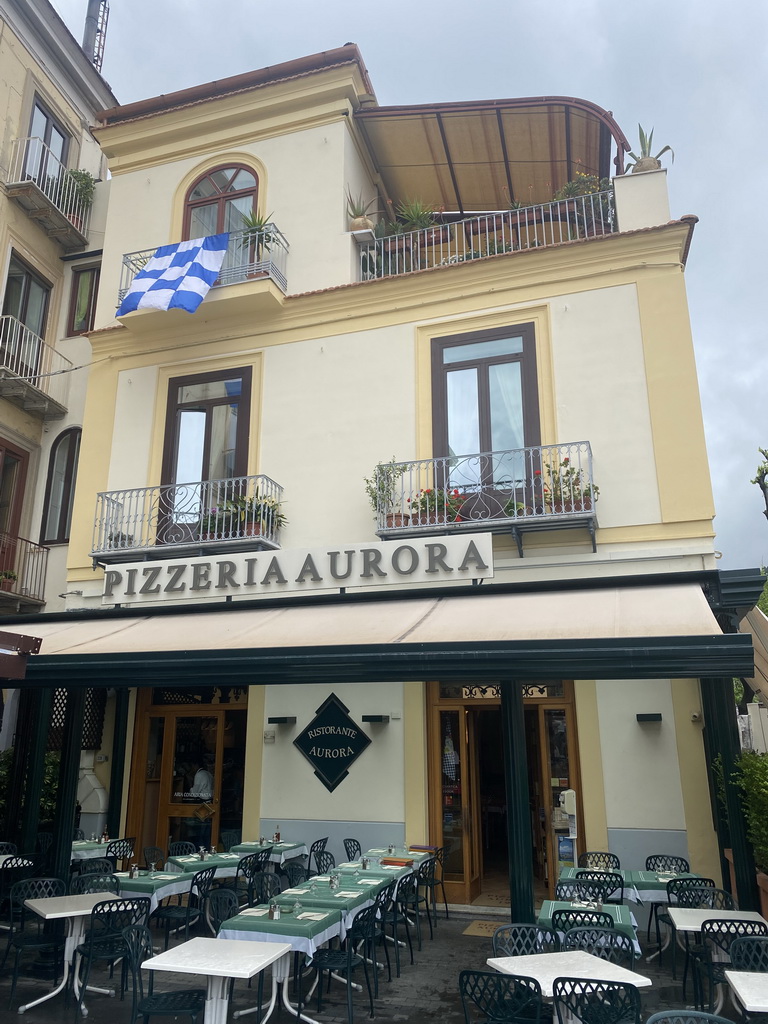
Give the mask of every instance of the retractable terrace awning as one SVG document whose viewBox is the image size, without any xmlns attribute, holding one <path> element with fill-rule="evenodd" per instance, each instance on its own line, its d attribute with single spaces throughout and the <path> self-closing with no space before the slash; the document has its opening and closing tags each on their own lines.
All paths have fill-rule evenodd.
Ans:
<svg viewBox="0 0 768 1024">
<path fill-rule="evenodd" d="M 623 171 L 623 154 L 630 146 L 611 114 L 591 102 L 571 97 L 539 97 L 402 106 L 365 106 L 354 113 L 373 153 L 387 193 L 395 201 L 415 197 L 451 212 L 504 209 L 511 200 L 527 205 L 551 201 L 554 192 L 581 172 L 603 178 Z M 616 166 L 611 165 L 612 147 L 616 146 Z"/>
<path fill-rule="evenodd" d="M 763 701 L 768 700 L 768 617 L 758 608 L 756 607 L 746 614 L 740 625 L 742 632 L 751 636 L 754 649 L 754 676 L 744 676 L 754 692 L 761 694 Z"/>
<path fill-rule="evenodd" d="M 252 683 L 371 681 L 437 678 L 631 678 L 748 675 L 752 673 L 752 648 L 749 636 L 722 634 L 698 584 L 614 587 L 526 593 L 498 592 L 489 586 L 432 595 L 428 590 L 387 599 L 377 595 L 359 595 L 189 608 L 179 611 L 157 607 L 142 614 L 118 612 L 36 618 L 36 631 L 43 640 L 42 652 L 28 671 L 27 684 L 83 686 L 106 685 L 182 685 L 205 678 Z"/>
</svg>

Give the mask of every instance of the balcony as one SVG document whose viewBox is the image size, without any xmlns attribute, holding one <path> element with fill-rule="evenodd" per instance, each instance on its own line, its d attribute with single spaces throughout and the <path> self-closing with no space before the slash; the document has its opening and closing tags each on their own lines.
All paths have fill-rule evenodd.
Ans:
<svg viewBox="0 0 768 1024">
<path fill-rule="evenodd" d="M 29 540 L 7 533 L 0 533 L 0 613 L 37 609 L 45 603 L 45 584 L 49 549 Z"/>
<path fill-rule="evenodd" d="M 98 493 L 91 556 L 96 564 L 120 562 L 279 548 L 280 528 L 284 520 L 279 505 L 283 488 L 267 476 L 261 475 L 189 483 L 136 488 Z"/>
<path fill-rule="evenodd" d="M 14 317 L 4 314 L 0 319 L 0 395 L 27 411 L 45 420 L 61 418 L 66 414 L 69 391 L 71 362 Z"/>
<path fill-rule="evenodd" d="M 523 539 L 526 532 L 581 529 L 587 531 L 595 552 L 596 515 L 593 507 L 600 489 L 594 483 L 591 448 L 588 441 L 458 456 L 443 457 L 404 463 L 391 463 L 377 466 L 373 480 L 376 497 L 376 533 L 386 539 L 458 532 L 481 532 L 508 533 L 515 539 L 519 556 L 523 558 Z"/>
<path fill-rule="evenodd" d="M 286 240 L 274 224 L 270 223 L 261 231 L 247 230 L 231 232 L 227 252 L 219 276 L 212 288 L 247 282 L 275 282 L 283 296 L 287 290 L 286 270 L 289 246 Z M 153 248 L 124 255 L 119 288 L 118 302 L 122 301 L 134 278 L 154 255 L 157 249 Z"/>
<path fill-rule="evenodd" d="M 577 240 L 614 233 L 617 229 L 613 191 L 606 191 L 507 211 L 481 214 L 459 221 L 401 234 L 375 238 L 371 232 L 356 232 L 359 249 L 359 272 L 361 281 L 448 265 L 464 263 L 484 257 L 515 251 L 554 246 Z"/>
<path fill-rule="evenodd" d="M 13 139 L 10 164 L 6 186 L 7 194 L 27 211 L 29 217 L 37 221 L 49 237 L 56 239 L 66 252 L 79 251 L 86 245 L 91 206 L 82 203 L 75 181 L 58 159 L 38 137 Z"/>
</svg>

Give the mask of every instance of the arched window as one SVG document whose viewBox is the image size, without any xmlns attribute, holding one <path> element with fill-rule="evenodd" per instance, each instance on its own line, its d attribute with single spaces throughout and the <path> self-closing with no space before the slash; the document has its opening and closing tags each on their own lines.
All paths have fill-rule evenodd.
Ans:
<svg viewBox="0 0 768 1024">
<path fill-rule="evenodd" d="M 185 222 L 185 238 L 197 238 L 228 231 L 235 232 L 243 228 L 245 216 L 257 211 L 258 181 L 252 170 L 242 166 L 235 165 L 215 169 L 208 172 L 194 183 L 186 197 Z"/>
<path fill-rule="evenodd" d="M 69 536 L 81 434 L 81 428 L 73 427 L 62 432 L 55 440 L 51 449 L 44 507 L 44 515 L 41 534 L 41 543 L 62 543 L 68 541 Z"/>
</svg>

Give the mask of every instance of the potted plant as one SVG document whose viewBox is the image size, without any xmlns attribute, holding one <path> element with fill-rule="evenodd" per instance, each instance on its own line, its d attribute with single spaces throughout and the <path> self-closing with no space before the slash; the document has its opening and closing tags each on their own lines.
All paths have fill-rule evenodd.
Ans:
<svg viewBox="0 0 768 1024">
<path fill-rule="evenodd" d="M 674 162 L 674 153 L 670 146 L 664 146 L 656 155 L 652 155 L 653 143 L 653 128 L 647 136 L 641 125 L 638 124 L 640 147 L 640 156 L 630 151 L 629 156 L 634 160 L 634 164 L 629 164 L 627 169 L 634 173 L 661 169 L 660 157 L 668 151 L 672 154 L 672 162 Z"/>
<path fill-rule="evenodd" d="M 466 497 L 457 489 L 427 488 L 419 491 L 413 499 L 409 499 L 411 512 L 411 522 L 415 525 L 430 525 L 442 523 L 460 521 L 460 511 Z"/>
<path fill-rule="evenodd" d="M 241 244 L 243 248 L 249 252 L 249 262 L 259 262 L 263 259 L 264 253 L 269 253 L 276 239 L 272 218 L 272 214 L 261 215 L 254 211 L 242 215 L 242 229 Z"/>
<path fill-rule="evenodd" d="M 357 231 L 368 230 L 373 231 L 375 227 L 374 223 L 367 215 L 369 211 L 377 205 L 378 201 L 377 196 L 368 201 L 364 201 L 362 192 L 353 197 L 348 186 L 346 193 L 347 199 L 347 211 L 349 219 L 349 230 L 353 232 Z"/>
<path fill-rule="evenodd" d="M 573 512 L 590 511 L 599 494 L 599 488 L 585 479 L 582 468 L 574 466 L 569 457 L 565 456 L 559 463 L 548 463 L 543 470 L 535 470 L 535 482 L 540 489 L 543 510 L 557 514 Z"/>
<path fill-rule="evenodd" d="M 407 463 L 397 463 L 394 456 L 389 462 L 376 464 L 372 477 L 364 479 L 366 493 L 369 498 L 374 515 L 377 519 L 383 513 L 387 528 L 401 527 L 408 524 L 411 515 L 402 510 L 403 496 L 402 476 L 413 467 Z"/>
<path fill-rule="evenodd" d="M 70 169 L 66 172 L 71 183 L 70 191 L 76 197 L 78 207 L 83 211 L 90 208 L 93 202 L 95 191 L 95 186 L 97 179 L 89 172 L 83 169 Z"/>
<path fill-rule="evenodd" d="M 520 518 L 533 514 L 533 509 L 522 502 L 517 500 L 513 497 L 508 500 L 505 505 L 503 511 L 505 515 L 511 518 Z"/>
<path fill-rule="evenodd" d="M 18 579 L 18 575 L 13 569 L 4 569 L 0 571 L 0 589 L 7 591 L 11 591 L 13 589 L 13 585 Z"/>
<path fill-rule="evenodd" d="M 275 534 L 286 524 L 287 518 L 281 510 L 282 503 L 275 497 L 261 494 L 257 489 L 253 496 L 242 495 L 224 500 L 217 506 L 207 509 L 201 518 L 199 526 L 201 539 L 205 540 L 238 539 L 243 537 Z"/>
<path fill-rule="evenodd" d="M 78 230 L 82 232 L 85 214 L 93 204 L 93 197 L 96 186 L 96 180 L 91 173 L 81 169 L 67 171 L 67 187 L 65 191 L 67 199 L 67 214 L 70 220 Z"/>
</svg>

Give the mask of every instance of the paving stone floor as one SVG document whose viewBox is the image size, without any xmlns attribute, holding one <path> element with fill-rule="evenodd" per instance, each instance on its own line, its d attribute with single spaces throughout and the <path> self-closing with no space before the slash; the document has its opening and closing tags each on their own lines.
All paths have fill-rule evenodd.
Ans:
<svg viewBox="0 0 768 1024">
<path fill-rule="evenodd" d="M 465 968 L 486 969 L 486 958 L 491 955 L 491 937 L 463 934 L 472 921 L 503 922 L 504 918 L 481 907 L 473 907 L 470 914 L 452 914 L 450 920 L 440 919 L 433 942 L 427 937 L 413 967 L 405 960 L 400 978 L 387 983 L 386 976 L 381 980 L 375 1016 L 378 1022 L 439 1022 L 443 1024 L 463 1024 L 463 1015 L 457 988 L 458 973 Z M 652 988 L 642 990 L 644 1018 L 661 1009 L 682 1007 L 680 982 L 673 982 L 670 971 L 659 969 L 657 959 L 648 964 L 643 957 L 636 965 L 636 970 L 654 979 Z M 129 1024 L 130 1002 L 94 994 L 88 997 L 89 1024 Z M 66 1001 L 60 996 L 24 1014 L 23 1020 L 29 1024 L 52 1024 L 65 1021 L 74 1023 L 77 1019 L 73 1000 Z M 346 1024 L 346 992 L 341 984 L 334 984 L 319 1016 L 313 1006 L 306 1011 L 323 1024 Z M 19 981 L 14 1005 L 31 1000 L 50 988 L 50 984 L 25 975 Z M 10 974 L 7 967 L 0 978 L 0 1024 L 21 1020 L 15 1010 L 9 1010 Z M 232 1009 L 242 1009 L 255 1003 L 254 990 L 249 990 L 244 982 L 236 982 L 229 1019 L 232 1023 Z M 197 982 L 188 975 L 163 975 L 156 987 L 193 985 Z M 363 993 L 355 993 L 355 1022 L 362 1024 L 369 1019 Z M 283 1010 L 271 1020 L 289 1024 L 296 1019 Z M 735 1021 L 739 1018 L 729 1003 L 723 1014 Z M 256 1015 L 243 1019 L 257 1024 Z M 4 941 L 0 934 L 0 951 Z"/>
</svg>

